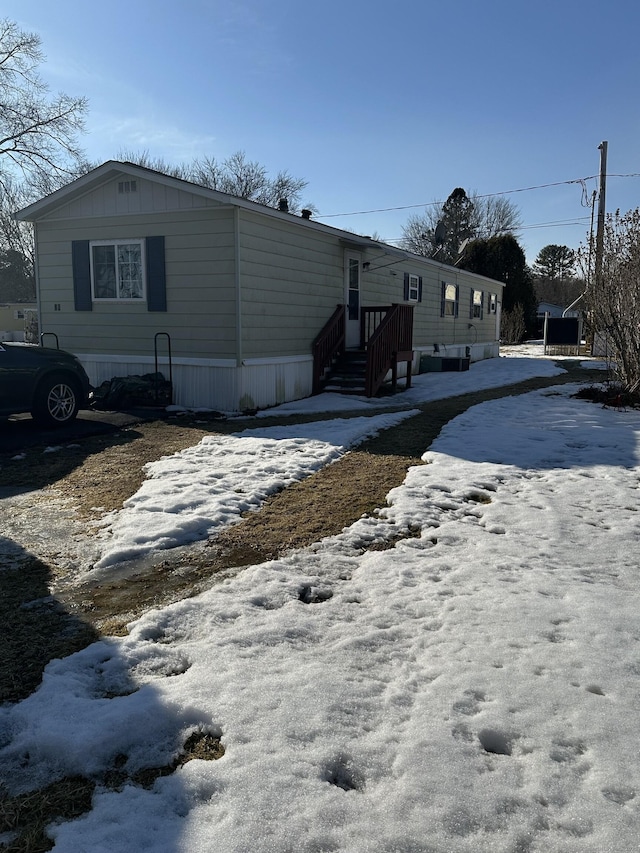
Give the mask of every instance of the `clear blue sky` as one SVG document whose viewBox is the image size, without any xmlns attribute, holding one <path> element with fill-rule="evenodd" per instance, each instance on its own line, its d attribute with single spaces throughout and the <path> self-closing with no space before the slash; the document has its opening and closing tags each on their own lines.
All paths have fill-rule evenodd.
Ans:
<svg viewBox="0 0 640 853">
<path fill-rule="evenodd" d="M 599 142 L 609 141 L 607 211 L 640 206 L 640 50 L 640 4 L 635 0 L 539 0 L 525 3 L 518 0 L 394 0 L 181 0 L 112 0 L 108 3 L 37 0 L 3 0 L 1 15 L 40 35 L 48 62 L 40 70 L 53 91 L 88 97 L 90 109 L 84 145 L 90 160 L 115 159 L 122 150 L 143 150 L 174 163 L 209 154 L 221 160 L 239 149 L 274 173 L 282 168 L 309 181 L 303 201 L 315 204 L 321 222 L 395 242 L 409 216 L 459 187 L 485 194 L 558 184 L 507 196 L 519 207 L 525 227 L 519 235 L 530 262 L 548 242 L 576 247 L 588 232 L 590 211 L 581 205 L 583 187 L 569 182 L 599 173 Z M 589 198 L 598 183 L 593 177 L 584 184 Z M 359 215 L 330 216 L 388 208 L 396 209 Z"/>
</svg>

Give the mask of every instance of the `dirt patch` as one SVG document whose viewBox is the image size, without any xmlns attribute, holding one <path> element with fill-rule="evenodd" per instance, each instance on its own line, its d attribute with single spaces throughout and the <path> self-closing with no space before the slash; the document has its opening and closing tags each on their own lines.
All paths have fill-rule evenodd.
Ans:
<svg viewBox="0 0 640 853">
<path fill-rule="evenodd" d="M 20 549 L 1 567 L 0 618 L 6 629 L 0 633 L 0 701 L 16 702 L 37 688 L 48 660 L 77 651 L 107 633 L 125 633 L 126 623 L 149 608 L 190 596 L 211 585 L 219 575 L 275 558 L 335 534 L 384 505 L 389 490 L 403 483 L 408 467 L 422 463 L 421 456 L 447 422 L 477 403 L 568 381 L 594 381 L 598 378 L 564 362 L 571 370 L 566 376 L 531 380 L 514 386 L 469 394 L 423 405 L 419 414 L 386 431 L 319 472 L 271 497 L 259 511 L 249 513 L 237 524 L 221 533 L 195 555 L 168 556 L 160 564 L 120 581 L 72 591 L 61 600 L 49 593 L 59 571 Z M 236 432 L 256 422 L 211 423 L 182 419 L 138 424 L 115 435 L 90 438 L 59 453 L 43 455 L 42 449 L 32 449 L 24 459 L 0 458 L 4 486 L 17 491 L 38 488 L 69 501 L 81 518 L 90 519 L 121 506 L 144 482 L 144 464 L 194 445 L 207 434 Z M 24 853 L 50 850 L 53 843 L 46 833 L 46 824 L 55 819 L 73 819 L 89 810 L 96 781 L 80 777 L 63 779 L 43 789 L 13 798 L 0 791 L 0 832 L 16 833 L 3 849 Z M 214 760 L 224 755 L 224 747 L 215 733 L 196 733 L 188 739 L 180 756 L 172 764 L 131 775 L 126 772 L 127 756 L 119 756 L 100 784 L 115 790 L 127 783 L 148 786 L 193 758 Z M 315 603 L 313 589 L 300 593 L 306 603 Z M 398 533 L 398 537 L 421 535 L 418 528 Z M 275 420 L 260 423 L 261 427 L 284 422 Z M 317 420 L 317 415 L 290 421 Z M 393 547 L 393 541 L 376 547 Z"/>
<path fill-rule="evenodd" d="M 533 379 L 513 386 L 480 391 L 422 405 L 420 413 L 370 440 L 321 471 L 269 498 L 259 511 L 248 513 L 241 521 L 212 539 L 208 546 L 193 553 L 164 553 L 150 569 L 129 575 L 126 579 L 84 588 L 74 588 L 48 606 L 32 605 L 49 595 L 49 586 L 56 581 L 59 570 L 23 553 L 20 565 L 32 564 L 31 572 L 7 572 L 0 602 L 0 619 L 12 619 L 12 640 L 0 640 L 0 698 L 14 700 L 29 693 L 38 681 L 38 674 L 49 658 L 73 651 L 99 634 L 124 633 L 126 624 L 144 611 L 197 593 L 211 585 L 221 573 L 229 574 L 243 567 L 279 557 L 294 549 L 304 547 L 339 532 L 384 505 L 387 492 L 402 483 L 409 467 L 421 463 L 421 456 L 447 422 L 476 403 L 569 381 L 592 381 L 598 374 L 585 372 L 569 362 L 562 362 L 568 374 L 558 377 Z M 35 448 L 19 461 L 1 459 L 3 484 L 15 489 L 41 487 L 69 500 L 83 518 L 94 518 L 121 506 L 144 482 L 144 464 L 196 444 L 204 435 L 229 433 L 256 426 L 256 420 L 225 422 L 183 418 L 138 424 L 115 435 L 91 438 L 58 454 L 44 455 Z M 42 644 L 33 648 L 29 677 L 19 684 L 19 670 L 38 630 L 42 633 Z M 264 419 L 259 426 L 284 423 L 283 419 Z M 304 418 L 289 418 L 289 422 L 318 419 L 317 414 Z"/>
</svg>

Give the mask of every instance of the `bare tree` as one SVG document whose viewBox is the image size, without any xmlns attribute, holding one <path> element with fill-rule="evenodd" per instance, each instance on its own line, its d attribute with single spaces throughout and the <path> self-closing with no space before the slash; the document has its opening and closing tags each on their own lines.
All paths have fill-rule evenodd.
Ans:
<svg viewBox="0 0 640 853">
<path fill-rule="evenodd" d="M 141 151 L 137 151 L 126 149 L 121 149 L 117 156 L 118 160 L 130 163 L 180 179 L 188 180 L 191 167 L 185 164 L 176 164 L 170 163 L 162 158 L 151 156 L 148 150 Z M 93 165 L 96 167 L 101 164 L 97 163 Z"/>
<path fill-rule="evenodd" d="M 403 237 L 401 243 L 402 247 L 416 254 L 426 257 L 433 257 L 438 247 L 435 238 L 435 232 L 441 217 L 442 207 L 441 203 L 434 204 L 421 215 L 417 214 L 411 215 L 403 227 Z"/>
<path fill-rule="evenodd" d="M 288 171 L 280 171 L 273 177 L 269 177 L 266 167 L 256 161 L 248 160 L 244 151 L 237 151 L 221 163 L 212 157 L 195 160 L 189 170 L 189 178 L 197 183 L 238 197 L 248 199 L 272 207 L 278 207 L 280 199 L 287 199 L 288 209 L 292 212 L 299 209 L 301 201 L 301 193 L 307 185 L 307 181 L 293 177 Z M 307 208 L 314 209 L 309 204 Z"/>
<path fill-rule="evenodd" d="M 521 221 L 518 209 L 512 202 L 501 196 L 480 196 L 475 192 L 465 195 L 470 207 L 465 223 L 466 227 L 459 233 L 455 232 L 455 225 L 447 214 L 447 207 L 456 191 L 461 198 L 458 187 L 445 202 L 435 202 L 428 207 L 422 215 L 411 215 L 403 229 L 402 247 L 423 256 L 440 258 L 446 262 L 454 262 L 460 251 L 464 241 L 470 237 L 474 239 L 487 239 L 505 234 L 515 235 L 521 226 Z M 439 223 L 443 223 L 447 233 L 444 238 L 449 246 L 445 257 L 441 248 L 441 241 L 436 239 L 436 230 Z"/>
<path fill-rule="evenodd" d="M 125 151 L 119 154 L 120 159 L 178 178 L 185 180 L 238 197 L 254 201 L 275 208 L 279 206 L 280 199 L 287 199 L 288 208 L 292 213 L 300 208 L 301 193 L 307 185 L 307 181 L 294 177 L 286 171 L 280 171 L 274 177 L 270 177 L 265 166 L 256 161 L 249 160 L 244 151 L 239 151 L 220 162 L 214 157 L 195 158 L 192 162 L 178 165 L 170 164 L 159 158 L 154 158 L 146 151 L 140 153 Z M 307 204 L 307 208 L 314 210 L 313 205 Z"/>
<path fill-rule="evenodd" d="M 12 175 L 8 174 L 2 178 L 2 189 L 0 193 L 0 249 L 20 252 L 28 261 L 33 268 L 33 233 L 31 224 L 16 221 L 14 213 L 34 200 L 25 184 L 17 181 Z"/>
<path fill-rule="evenodd" d="M 606 217 L 604 228 L 602 271 L 589 271 L 587 292 L 585 297 L 594 333 L 604 335 L 614 351 L 619 379 L 628 390 L 637 390 L 640 386 L 640 208 L 623 214 L 617 212 Z M 580 251 L 581 259 L 590 258 L 589 247 L 583 246 Z"/>
<path fill-rule="evenodd" d="M 514 344 L 521 343 L 525 336 L 527 330 L 523 307 L 521 303 L 516 303 L 511 310 L 504 311 L 501 316 L 500 331 L 501 341 L 506 344 Z"/>
<path fill-rule="evenodd" d="M 481 239 L 487 239 L 505 234 L 516 235 L 522 225 L 519 210 L 512 202 L 503 196 L 478 196 L 475 192 L 471 194 L 471 199 L 474 209 L 473 227 L 475 237 Z"/>
<path fill-rule="evenodd" d="M 37 70 L 44 59 L 39 35 L 23 32 L 12 20 L 0 20 L 0 184 L 4 185 L 8 174 L 19 175 L 26 180 L 48 187 L 52 178 L 68 180 L 76 175 L 77 163 L 83 157 L 76 138 L 82 132 L 87 103 L 84 98 L 74 98 L 62 93 L 52 96 Z"/>
</svg>

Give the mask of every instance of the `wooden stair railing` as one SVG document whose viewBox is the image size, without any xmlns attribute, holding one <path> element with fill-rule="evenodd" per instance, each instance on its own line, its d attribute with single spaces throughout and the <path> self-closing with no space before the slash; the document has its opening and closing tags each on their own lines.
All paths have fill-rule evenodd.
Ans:
<svg viewBox="0 0 640 853">
<path fill-rule="evenodd" d="M 386 315 L 391 309 L 392 305 L 385 305 L 360 307 L 360 348 L 365 349 L 368 342 Z"/>
<path fill-rule="evenodd" d="M 338 304 L 333 314 L 313 342 L 312 346 L 313 362 L 313 379 L 312 394 L 319 394 L 322 389 L 322 380 L 326 370 L 332 363 L 335 357 L 345 350 L 345 305 Z"/>
<path fill-rule="evenodd" d="M 367 370 L 365 384 L 365 394 L 369 397 L 374 397 L 391 369 L 393 390 L 397 385 L 397 373 L 398 363 L 407 362 L 406 385 L 408 389 L 411 385 L 411 367 L 413 359 L 412 342 L 413 320 L 413 306 L 393 304 L 386 312 L 367 341 Z"/>
</svg>

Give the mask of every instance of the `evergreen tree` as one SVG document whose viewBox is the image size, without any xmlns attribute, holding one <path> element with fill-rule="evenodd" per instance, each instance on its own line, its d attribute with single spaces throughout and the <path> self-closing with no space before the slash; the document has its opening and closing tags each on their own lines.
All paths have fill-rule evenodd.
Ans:
<svg viewBox="0 0 640 853">
<path fill-rule="evenodd" d="M 568 247 L 563 245 L 550 244 L 543 247 L 538 254 L 534 263 L 533 269 L 536 276 L 551 281 L 563 280 L 572 276 L 575 268 L 575 252 Z"/>
<path fill-rule="evenodd" d="M 484 240 L 474 240 L 466 246 L 458 266 L 465 269 L 505 283 L 502 304 L 503 316 L 522 311 L 525 334 L 534 334 L 536 326 L 536 302 L 532 277 L 526 263 L 524 251 L 513 236 L 507 234 Z"/>
<path fill-rule="evenodd" d="M 442 243 L 438 245 L 432 256 L 445 263 L 453 264 L 457 261 L 462 245 L 473 236 L 473 223 L 474 209 L 473 204 L 462 187 L 455 188 L 443 205 L 440 224 L 443 235 Z"/>
<path fill-rule="evenodd" d="M 36 298 L 35 287 L 35 282 L 30 261 L 19 251 L 8 249 L 0 252 L 0 302 L 34 302 Z"/>
</svg>

